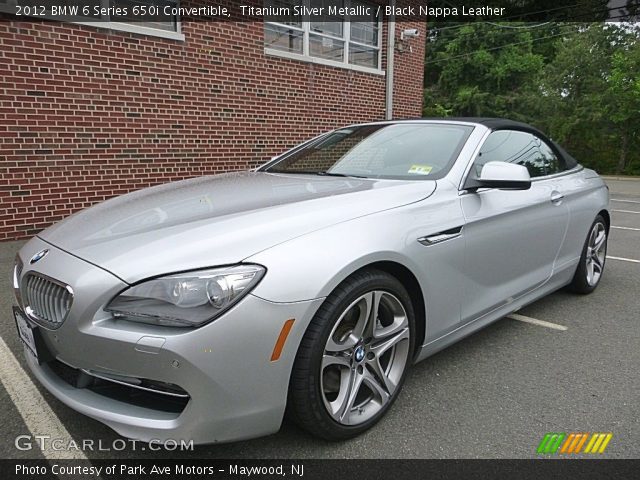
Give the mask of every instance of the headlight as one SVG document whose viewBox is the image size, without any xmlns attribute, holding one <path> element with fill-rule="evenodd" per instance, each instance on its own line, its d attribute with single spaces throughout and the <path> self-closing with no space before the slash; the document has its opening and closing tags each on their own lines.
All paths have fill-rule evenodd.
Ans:
<svg viewBox="0 0 640 480">
<path fill-rule="evenodd" d="M 245 296 L 260 280 L 265 272 L 265 268 L 258 265 L 240 265 L 232 267 L 225 267 L 171 275 L 142 282 L 120 293 L 105 308 L 117 317 L 139 322 L 178 327 L 197 327 L 215 319 Z"/>
</svg>

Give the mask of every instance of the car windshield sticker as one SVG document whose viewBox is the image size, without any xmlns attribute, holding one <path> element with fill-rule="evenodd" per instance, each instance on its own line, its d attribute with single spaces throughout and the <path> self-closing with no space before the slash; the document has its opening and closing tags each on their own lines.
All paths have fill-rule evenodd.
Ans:
<svg viewBox="0 0 640 480">
<path fill-rule="evenodd" d="M 423 165 L 413 164 L 408 171 L 409 174 L 428 175 L 432 171 L 433 167 L 428 165 Z"/>
</svg>

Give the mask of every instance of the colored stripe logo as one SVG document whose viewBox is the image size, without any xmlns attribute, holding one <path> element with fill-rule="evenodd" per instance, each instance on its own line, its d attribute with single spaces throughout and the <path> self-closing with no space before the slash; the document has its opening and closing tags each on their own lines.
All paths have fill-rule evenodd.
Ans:
<svg viewBox="0 0 640 480">
<path fill-rule="evenodd" d="M 581 453 L 590 454 L 600 454 L 604 453 L 612 437 L 612 433 L 582 433 L 548 433 L 544 436 L 537 449 L 537 454 L 577 454 Z"/>
</svg>

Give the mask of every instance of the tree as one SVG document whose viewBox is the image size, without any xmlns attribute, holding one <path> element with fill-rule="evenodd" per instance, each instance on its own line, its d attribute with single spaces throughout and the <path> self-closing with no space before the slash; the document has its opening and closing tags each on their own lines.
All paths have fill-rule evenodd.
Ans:
<svg viewBox="0 0 640 480">
<path fill-rule="evenodd" d="M 562 143 L 582 163 L 603 173 L 640 173 L 640 29 L 627 24 L 595 23 L 501 24 L 479 22 L 470 24 L 433 26 L 428 42 L 425 69 L 424 112 L 425 116 L 502 116 L 534 124 Z"/>
<path fill-rule="evenodd" d="M 492 24 L 479 22 L 453 26 L 449 24 L 440 30 L 436 28 L 429 37 L 425 69 L 425 115 L 434 115 L 449 112 L 462 116 L 505 116 L 523 118 L 519 105 L 535 88 L 535 82 L 545 64 L 545 55 L 535 50 L 534 34 L 519 23 L 510 23 L 507 28 Z"/>
<path fill-rule="evenodd" d="M 620 132 L 621 141 L 616 173 L 622 173 L 626 171 L 632 172 L 630 154 L 631 145 L 637 145 L 640 138 L 639 128 L 640 124 L 640 42 L 636 42 L 626 51 L 617 51 L 612 58 L 612 66 L 611 75 L 606 94 L 610 100 L 605 107 L 608 117 Z"/>
<path fill-rule="evenodd" d="M 550 132 L 563 142 L 585 163 L 606 172 L 632 173 L 630 151 L 637 142 L 637 133 L 640 126 L 640 100 L 638 96 L 637 79 L 640 66 L 638 29 L 623 25 L 599 23 L 583 26 L 578 34 L 562 39 L 559 43 L 556 56 L 545 68 L 540 82 L 546 109 L 540 113 L 541 121 Z"/>
</svg>

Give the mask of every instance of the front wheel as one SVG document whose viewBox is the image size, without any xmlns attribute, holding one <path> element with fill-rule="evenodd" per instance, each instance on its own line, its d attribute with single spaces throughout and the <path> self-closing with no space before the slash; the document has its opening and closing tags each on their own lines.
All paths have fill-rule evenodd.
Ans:
<svg viewBox="0 0 640 480">
<path fill-rule="evenodd" d="M 574 292 L 584 294 L 588 294 L 595 290 L 600 281 L 603 273 L 606 260 L 607 242 L 608 238 L 606 222 L 602 216 L 598 215 L 594 221 L 589 231 L 576 272 L 572 281 L 569 285 L 569 289 Z"/>
<path fill-rule="evenodd" d="M 297 423 L 311 433 L 330 440 L 340 440 L 356 436 L 374 425 L 388 410 L 398 395 L 413 357 L 414 341 L 414 314 L 410 298 L 401 283 L 396 278 L 374 269 L 356 273 L 337 287 L 321 306 L 311 323 L 300 345 L 292 373 L 289 396 L 289 409 Z"/>
</svg>

